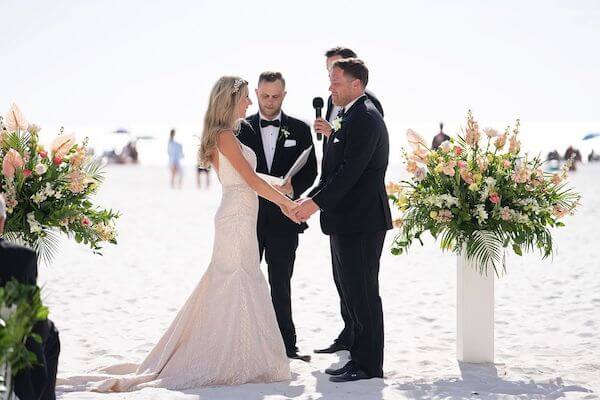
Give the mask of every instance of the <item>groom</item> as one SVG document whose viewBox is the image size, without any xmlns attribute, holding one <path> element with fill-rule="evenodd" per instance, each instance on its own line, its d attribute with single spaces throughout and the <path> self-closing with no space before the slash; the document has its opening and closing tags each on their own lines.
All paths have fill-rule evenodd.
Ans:
<svg viewBox="0 0 600 400">
<path fill-rule="evenodd" d="M 321 177 L 312 198 L 304 199 L 295 211 L 297 217 L 304 221 L 317 211 L 321 209 L 321 226 L 324 233 L 329 235 L 334 271 L 340 284 L 342 299 L 349 311 L 354 333 L 354 340 L 350 348 L 351 360 L 341 368 L 326 370 L 332 382 L 344 382 L 383 376 L 383 348 L 384 344 L 383 317 L 378 278 L 380 260 L 386 231 L 392 228 L 391 217 L 384 180 L 388 162 L 389 146 L 387 129 L 381 114 L 371 100 L 366 97 L 365 90 L 368 80 L 368 69 L 360 59 L 351 58 L 335 61 L 330 72 L 330 87 L 333 103 L 343 108 L 338 129 L 331 134 L 324 158 Z"/>
<path fill-rule="evenodd" d="M 256 92 L 260 112 L 247 118 L 250 125 L 243 124 L 239 136 L 240 141 L 253 149 L 257 157 L 257 172 L 278 177 L 284 176 L 302 152 L 313 144 L 310 128 L 307 124 L 282 112 L 282 104 L 286 94 L 285 87 L 285 80 L 280 72 L 265 72 L 260 75 Z M 257 227 L 257 232 L 261 259 L 264 253 L 268 268 L 268 274 L 273 305 L 288 357 L 309 362 L 311 356 L 298 354 L 295 328 L 292 318 L 290 281 L 292 276 L 299 234 L 308 227 L 305 223 L 298 225 L 283 214 L 278 206 L 260 197 Z M 305 165 L 297 174 L 281 186 L 275 186 L 278 190 L 292 199 L 296 199 L 312 185 L 317 175 L 317 166 L 315 152 L 313 148 Z"/>
</svg>

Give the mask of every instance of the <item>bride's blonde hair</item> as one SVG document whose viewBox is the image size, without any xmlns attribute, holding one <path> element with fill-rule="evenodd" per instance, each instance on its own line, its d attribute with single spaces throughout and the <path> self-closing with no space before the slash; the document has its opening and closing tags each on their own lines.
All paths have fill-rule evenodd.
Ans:
<svg viewBox="0 0 600 400">
<path fill-rule="evenodd" d="M 238 106 L 241 99 L 248 94 L 248 82 L 239 77 L 233 76 L 223 76 L 216 82 L 211 91 L 207 109 L 204 119 L 204 123 L 199 152 L 199 161 L 201 166 L 205 168 L 210 167 L 215 152 L 218 134 L 225 130 L 231 130 L 238 131 L 240 122 L 237 114 L 239 108 Z"/>
</svg>

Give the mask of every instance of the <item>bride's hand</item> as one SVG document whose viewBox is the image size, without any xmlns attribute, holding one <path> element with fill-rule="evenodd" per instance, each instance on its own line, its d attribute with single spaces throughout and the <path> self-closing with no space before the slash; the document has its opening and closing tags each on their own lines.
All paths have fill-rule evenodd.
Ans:
<svg viewBox="0 0 600 400">
<path fill-rule="evenodd" d="M 295 210 L 298 206 L 297 204 L 291 201 L 290 202 L 280 206 L 281 212 L 285 215 L 291 220 L 299 225 L 302 221 L 295 215 Z"/>
</svg>

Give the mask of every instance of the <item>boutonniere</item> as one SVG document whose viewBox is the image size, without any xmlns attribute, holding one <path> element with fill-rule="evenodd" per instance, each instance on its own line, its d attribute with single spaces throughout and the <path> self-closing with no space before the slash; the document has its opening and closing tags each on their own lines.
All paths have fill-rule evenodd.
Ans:
<svg viewBox="0 0 600 400">
<path fill-rule="evenodd" d="M 343 120 L 344 119 L 340 116 L 337 116 L 332 122 L 334 132 L 337 132 L 341 127 Z"/>
<path fill-rule="evenodd" d="M 285 128 L 287 127 L 281 127 L 280 132 L 279 140 L 280 139 L 286 139 L 292 134 Z"/>
</svg>

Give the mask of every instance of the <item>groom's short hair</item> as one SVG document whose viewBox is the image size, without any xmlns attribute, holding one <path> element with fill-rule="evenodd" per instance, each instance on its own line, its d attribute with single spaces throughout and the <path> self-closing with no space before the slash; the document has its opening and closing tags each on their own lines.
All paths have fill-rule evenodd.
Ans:
<svg viewBox="0 0 600 400">
<path fill-rule="evenodd" d="M 266 71 L 260 74 L 258 83 L 260 86 L 260 83 L 264 81 L 269 82 L 276 82 L 277 80 L 281 80 L 284 88 L 285 88 L 285 80 L 280 72 Z"/>
<path fill-rule="evenodd" d="M 337 46 L 339 47 L 334 47 L 330 49 L 325 52 L 325 55 L 327 58 L 332 57 L 338 55 L 345 59 L 346 58 L 356 58 L 357 54 L 352 50 L 348 48 L 344 47 L 341 47 Z"/>
<path fill-rule="evenodd" d="M 349 58 L 347 59 L 341 59 L 337 60 L 332 64 L 332 68 L 339 68 L 343 71 L 345 75 L 351 76 L 352 78 L 360 80 L 364 89 L 367 85 L 368 81 L 368 69 L 364 62 L 357 58 Z"/>
<path fill-rule="evenodd" d="M 0 194 L 0 219 L 6 219 L 6 203 L 4 198 L 2 194 Z"/>
</svg>

